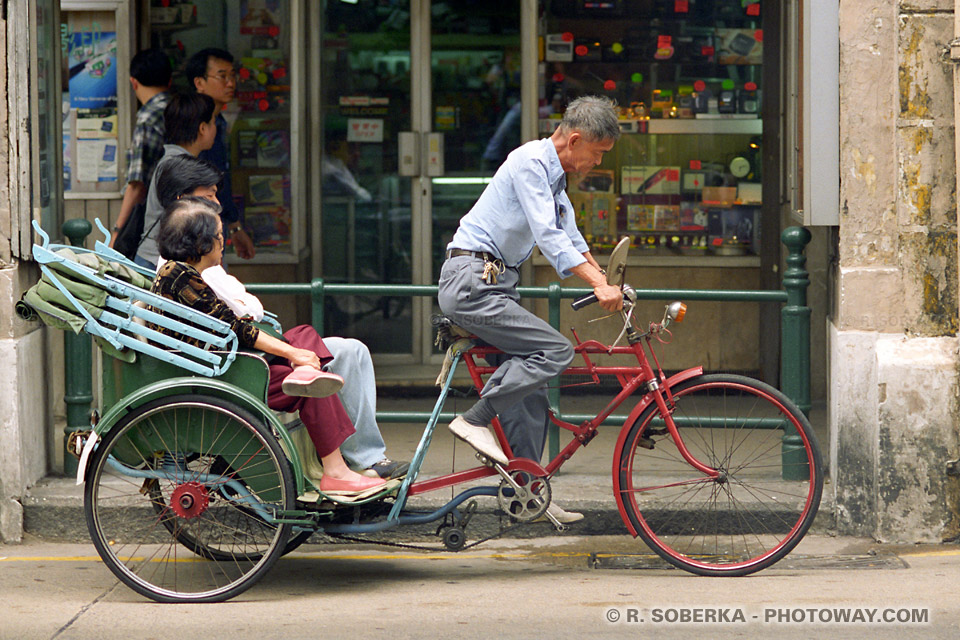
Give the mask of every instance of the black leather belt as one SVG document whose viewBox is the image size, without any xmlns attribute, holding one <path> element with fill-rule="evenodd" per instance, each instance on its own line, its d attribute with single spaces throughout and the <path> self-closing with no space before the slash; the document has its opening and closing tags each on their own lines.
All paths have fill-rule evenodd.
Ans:
<svg viewBox="0 0 960 640">
<path fill-rule="evenodd" d="M 447 251 L 446 255 L 447 259 L 454 257 L 467 256 L 478 258 L 490 262 L 500 261 L 500 259 L 488 252 L 481 252 L 458 249 L 452 249 Z"/>
</svg>

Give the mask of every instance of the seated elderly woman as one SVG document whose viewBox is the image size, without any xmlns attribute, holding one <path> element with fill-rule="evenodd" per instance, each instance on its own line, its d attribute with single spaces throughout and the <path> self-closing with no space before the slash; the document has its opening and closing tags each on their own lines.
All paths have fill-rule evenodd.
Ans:
<svg viewBox="0 0 960 640">
<path fill-rule="evenodd" d="M 325 471 L 319 489 L 330 495 L 349 495 L 365 492 L 385 484 L 385 480 L 366 476 L 351 470 L 342 457 L 339 447 L 355 430 L 341 403 L 331 396 L 341 388 L 344 379 L 322 370 L 323 363 L 333 358 L 312 326 L 301 325 L 288 330 L 280 340 L 262 331 L 251 321 L 239 318 L 206 284 L 200 274 L 204 269 L 221 263 L 224 243 L 218 205 L 204 198 L 188 197 L 176 201 L 167 210 L 160 224 L 158 239 L 160 254 L 168 260 L 159 268 L 152 288 L 153 292 L 208 314 L 230 324 L 242 347 L 256 349 L 271 355 L 268 405 L 271 409 L 291 412 L 297 410 L 317 450 Z M 173 332 L 159 327 L 153 328 L 166 333 Z M 175 335 L 178 339 L 191 341 L 181 335 Z"/>
</svg>

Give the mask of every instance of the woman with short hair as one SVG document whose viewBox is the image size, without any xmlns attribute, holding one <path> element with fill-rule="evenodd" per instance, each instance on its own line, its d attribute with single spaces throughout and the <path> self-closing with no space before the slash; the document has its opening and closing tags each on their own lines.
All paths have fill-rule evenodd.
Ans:
<svg viewBox="0 0 960 640">
<path fill-rule="evenodd" d="M 239 318 L 206 284 L 200 274 L 207 268 L 221 263 L 224 242 L 218 204 L 204 198 L 184 197 L 172 203 L 161 220 L 158 241 L 160 253 L 166 260 L 157 273 L 152 289 L 155 293 L 227 322 L 235 332 L 242 347 L 256 349 L 269 354 L 270 380 L 268 390 L 268 406 L 277 411 L 298 412 L 318 452 L 325 471 L 319 487 L 323 493 L 334 495 L 355 495 L 374 490 L 385 484 L 384 479 L 368 477 L 349 469 L 338 448 L 355 430 L 341 403 L 332 396 L 344 385 L 341 377 L 322 370 L 323 364 L 333 358 L 312 326 L 300 325 L 285 332 L 282 339 L 275 338 L 262 331 L 251 321 Z M 157 325 L 156 330 L 187 342 L 198 342 Z"/>
</svg>

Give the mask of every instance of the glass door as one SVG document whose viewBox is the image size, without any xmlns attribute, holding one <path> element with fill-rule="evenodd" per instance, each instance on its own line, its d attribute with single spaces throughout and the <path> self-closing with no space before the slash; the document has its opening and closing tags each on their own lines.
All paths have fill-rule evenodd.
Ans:
<svg viewBox="0 0 960 640">
<path fill-rule="evenodd" d="M 321 274 L 326 283 L 377 284 L 413 284 L 413 265 L 411 178 L 400 176 L 398 150 L 399 135 L 412 129 L 411 7 L 404 3 L 343 2 L 332 0 L 324 3 L 320 55 L 322 117 L 321 202 L 319 219 L 320 227 Z M 401 296 L 327 296 L 324 333 L 354 337 L 363 341 L 376 355 L 398 355 L 402 361 L 413 357 L 414 300 Z"/>
<path fill-rule="evenodd" d="M 468 212 L 509 152 L 522 143 L 525 113 L 533 109 L 534 95 L 521 96 L 521 77 L 524 70 L 522 47 L 521 10 L 524 3 L 519 0 L 479 3 L 468 0 L 434 0 L 431 4 L 429 70 L 431 103 L 428 108 L 426 124 L 430 131 L 425 150 L 427 176 L 424 180 L 424 220 L 428 228 L 424 236 L 422 275 L 426 282 L 437 283 L 447 246 L 458 227 L 460 218 Z M 424 361 L 436 351 L 428 334 L 421 345 Z M 424 315 L 440 312 L 435 299 L 421 301 Z M 521 97 L 532 104 L 522 106 Z"/>
<path fill-rule="evenodd" d="M 322 21 L 321 68 L 323 145 L 320 226 L 323 276 L 326 282 L 394 284 L 436 284 L 445 248 L 457 226 L 507 152 L 520 143 L 520 0 L 496 3 L 476 3 L 469 0 L 414 0 L 410 2 L 354 3 L 329 0 L 324 6 Z M 435 299 L 379 296 L 328 296 L 325 330 L 364 340 L 380 361 L 422 363 L 433 353 L 428 316 L 435 311 Z"/>
<path fill-rule="evenodd" d="M 459 220 L 472 206 L 507 154 L 521 144 L 521 75 L 520 0 L 491 3 L 478 3 L 467 0 L 435 0 L 432 5 L 430 72 L 432 81 L 432 130 L 442 142 L 442 175 L 431 176 L 432 258 L 430 276 L 437 281 L 445 249 L 457 228 Z"/>
</svg>

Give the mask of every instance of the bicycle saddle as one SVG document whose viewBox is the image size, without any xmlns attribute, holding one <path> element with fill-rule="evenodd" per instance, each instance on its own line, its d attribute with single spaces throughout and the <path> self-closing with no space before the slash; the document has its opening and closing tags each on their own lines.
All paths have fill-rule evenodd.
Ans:
<svg viewBox="0 0 960 640">
<path fill-rule="evenodd" d="M 455 324 L 449 317 L 439 314 L 435 314 L 431 316 L 431 324 L 436 328 L 437 332 L 435 343 L 440 349 L 445 351 L 451 344 L 462 338 L 476 338 L 471 332 Z"/>
</svg>

